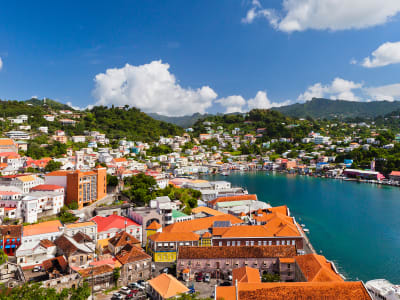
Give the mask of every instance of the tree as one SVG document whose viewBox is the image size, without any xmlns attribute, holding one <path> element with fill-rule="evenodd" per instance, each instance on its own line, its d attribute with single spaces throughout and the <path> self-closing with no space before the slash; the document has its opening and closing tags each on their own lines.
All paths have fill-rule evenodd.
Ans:
<svg viewBox="0 0 400 300">
<path fill-rule="evenodd" d="M 52 160 L 48 162 L 45 168 L 46 173 L 47 172 L 51 172 L 54 171 L 59 170 L 62 164 L 60 163 L 62 162 L 57 162 L 53 160 Z"/>
<path fill-rule="evenodd" d="M 114 267 L 113 274 L 113 279 L 115 282 L 116 287 L 118 285 L 118 281 L 121 275 L 120 270 L 120 269 L 121 268 L 117 267 L 115 269 Z"/>
<path fill-rule="evenodd" d="M 113 186 L 114 187 L 118 185 L 119 184 L 119 180 L 117 176 L 115 176 L 107 174 L 107 185 Z"/>
<path fill-rule="evenodd" d="M 0 265 L 1 265 L 7 262 L 8 261 L 8 257 L 3 250 L 4 249 L 0 249 Z"/>
</svg>

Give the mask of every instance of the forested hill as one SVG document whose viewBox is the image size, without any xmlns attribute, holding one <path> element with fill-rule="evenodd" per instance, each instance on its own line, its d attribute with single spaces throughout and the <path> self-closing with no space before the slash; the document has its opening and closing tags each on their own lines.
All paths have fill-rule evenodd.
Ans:
<svg viewBox="0 0 400 300">
<path fill-rule="evenodd" d="M 298 103 L 291 105 L 273 108 L 273 109 L 286 115 L 298 118 L 307 118 L 305 117 L 333 119 L 336 118 L 340 119 L 353 118 L 373 118 L 381 115 L 385 115 L 393 111 L 400 109 L 400 101 L 396 101 L 392 102 L 386 101 L 361 102 L 341 100 L 332 100 L 321 98 L 313 98 L 312 100 L 304 103 Z"/>
<path fill-rule="evenodd" d="M 48 127 L 49 135 L 53 135 L 56 130 L 61 129 L 65 131 L 67 135 L 83 135 L 85 130 L 92 130 L 101 132 L 106 134 L 109 139 L 116 139 L 127 138 L 128 140 L 143 141 L 153 141 L 158 140 L 160 136 L 173 136 L 183 134 L 183 129 L 173 124 L 153 119 L 149 116 L 136 108 L 122 107 L 111 107 L 95 106 L 91 110 L 79 111 L 74 110 L 67 105 L 52 100 L 46 99 L 45 103 L 41 100 L 35 99 L 31 99 L 26 101 L 6 100 L 0 100 L 0 117 L 4 119 L 0 133 L 3 137 L 5 132 L 12 130 L 19 130 L 18 124 L 13 124 L 9 118 L 17 117 L 19 115 L 25 115 L 29 116 L 28 123 L 31 127 L 30 133 L 37 134 L 41 134 L 37 128 L 44 126 Z M 64 118 L 73 119 L 76 123 L 74 126 L 70 125 L 61 125 L 59 120 Z M 53 114 L 57 117 L 54 122 L 47 121 L 42 117 L 47 114 Z M 72 114 L 63 114 L 61 110 L 71 110 Z"/>
<path fill-rule="evenodd" d="M 148 115 L 157 120 L 158 120 L 171 123 L 184 128 L 188 128 L 193 126 L 199 119 L 203 119 L 211 115 L 205 114 L 196 113 L 192 115 L 191 115 L 175 117 L 171 117 L 157 114 L 158 113 L 149 113 Z"/>
</svg>

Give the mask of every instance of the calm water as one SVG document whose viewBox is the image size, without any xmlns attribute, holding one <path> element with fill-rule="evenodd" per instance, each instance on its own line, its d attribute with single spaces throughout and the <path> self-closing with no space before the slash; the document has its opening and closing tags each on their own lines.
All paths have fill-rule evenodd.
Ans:
<svg viewBox="0 0 400 300">
<path fill-rule="evenodd" d="M 218 175 L 209 177 L 210 180 L 228 180 L 235 186 L 246 187 L 250 193 L 256 193 L 259 199 L 275 206 L 286 204 L 299 223 L 304 223 L 310 231 L 309 237 L 316 251 L 321 253 L 334 262 L 342 274 L 349 280 L 359 279 L 365 281 L 378 278 L 385 278 L 395 283 L 400 284 L 400 188 L 341 181 L 337 180 L 275 174 L 259 173 L 231 174 L 228 178 Z"/>
</svg>

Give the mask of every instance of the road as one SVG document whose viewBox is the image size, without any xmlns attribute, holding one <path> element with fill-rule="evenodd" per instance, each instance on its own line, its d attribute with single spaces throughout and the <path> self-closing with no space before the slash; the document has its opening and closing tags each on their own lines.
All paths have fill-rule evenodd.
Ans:
<svg viewBox="0 0 400 300">
<path fill-rule="evenodd" d="M 82 214 L 82 212 L 85 216 L 85 220 L 89 219 L 93 217 L 93 212 L 97 206 L 104 204 L 108 205 L 113 203 L 114 201 L 115 193 L 111 193 L 113 194 L 108 194 L 103 198 L 95 202 L 90 205 L 85 207 L 80 210 L 76 210 L 73 212 L 80 214 Z"/>
</svg>

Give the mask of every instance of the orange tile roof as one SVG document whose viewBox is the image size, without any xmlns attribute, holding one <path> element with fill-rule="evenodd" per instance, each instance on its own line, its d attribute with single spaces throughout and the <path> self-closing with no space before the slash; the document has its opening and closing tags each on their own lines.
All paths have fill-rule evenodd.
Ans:
<svg viewBox="0 0 400 300">
<path fill-rule="evenodd" d="M 199 259 L 222 258 L 269 258 L 292 257 L 296 256 L 296 250 L 295 246 L 281 245 L 261 246 L 255 245 L 257 246 L 217 246 L 207 247 L 187 246 L 183 246 L 179 247 L 179 251 L 178 256 L 179 259 Z"/>
<path fill-rule="evenodd" d="M 77 228 L 89 226 L 96 226 L 96 223 L 92 221 L 89 221 L 85 222 L 81 222 L 66 224 L 65 227 L 68 228 Z"/>
<path fill-rule="evenodd" d="M 125 162 L 128 160 L 125 158 L 114 158 L 114 160 L 113 158 L 114 162 Z"/>
<path fill-rule="evenodd" d="M 295 259 L 302 272 L 306 278 L 310 282 L 333 281 L 343 281 L 342 277 L 338 274 L 336 272 L 333 268 L 332 264 L 326 260 L 325 256 L 314 254 L 309 254 L 305 255 L 297 256 Z"/>
<path fill-rule="evenodd" d="M 187 293 L 189 290 L 187 287 L 180 282 L 174 277 L 172 275 L 164 273 L 148 281 L 150 285 L 163 299 L 167 299 L 178 295 L 183 293 Z"/>
<path fill-rule="evenodd" d="M 148 230 L 157 230 L 161 228 L 163 226 L 161 225 L 156 221 L 154 221 L 145 229 Z"/>
<path fill-rule="evenodd" d="M 66 175 L 73 172 L 70 171 L 64 171 L 58 170 L 60 171 L 54 171 L 46 174 L 45 176 L 68 176 Z"/>
<path fill-rule="evenodd" d="M 280 282 L 276 283 L 238 283 L 239 295 L 239 300 L 322 300 L 372 300 L 362 282 Z M 223 299 L 236 299 L 236 291 L 235 286 L 228 286 L 226 287 L 217 287 L 216 294 L 216 299 L 220 300 Z"/>
<path fill-rule="evenodd" d="M 255 283 L 261 283 L 261 281 L 260 274 L 258 269 L 252 268 L 246 266 L 239 268 L 233 269 L 232 274 L 232 278 L 233 278 L 232 282 L 236 282 L 236 279 L 238 283 L 242 282 Z"/>
<path fill-rule="evenodd" d="M 198 206 L 198 207 L 192 209 L 192 213 L 195 214 L 200 213 L 204 213 L 209 215 L 214 216 L 224 215 L 225 213 L 215 210 L 211 208 L 202 206 Z"/>
<path fill-rule="evenodd" d="M 284 205 L 282 206 L 272 207 L 268 209 L 270 212 L 274 213 L 278 213 L 288 216 L 288 209 L 286 205 Z"/>
<path fill-rule="evenodd" d="M 5 139 L 0 139 L 0 146 L 6 146 L 13 145 L 15 144 L 13 140 L 11 139 L 7 139 L 3 138 Z"/>
<path fill-rule="evenodd" d="M 211 228 L 215 221 L 229 221 L 233 224 L 238 224 L 244 222 L 242 220 L 232 215 L 224 214 L 224 215 L 208 217 L 180 222 L 175 223 L 168 226 L 163 229 L 163 232 L 193 232 L 201 230 L 205 230 Z"/>
<path fill-rule="evenodd" d="M 144 252 L 144 250 L 135 246 L 135 245 L 130 244 L 126 244 L 121 250 L 121 251 L 117 253 L 116 257 L 121 264 L 125 264 L 139 261 L 143 260 L 147 260 L 151 261 L 151 256 Z"/>
<path fill-rule="evenodd" d="M 23 236 L 29 236 L 43 234 L 49 233 L 56 232 L 60 231 L 59 227 L 62 227 L 61 221 L 57 220 L 52 220 L 54 221 L 49 221 L 31 225 L 24 226 L 23 231 Z"/>
<path fill-rule="evenodd" d="M 249 200 L 257 200 L 257 195 L 253 194 L 246 194 L 246 195 L 228 196 L 223 197 L 219 197 L 215 199 L 208 202 L 210 204 L 213 206 L 217 203 L 224 202 L 238 201 Z"/>
<path fill-rule="evenodd" d="M 95 266 L 88 268 L 79 270 L 78 272 L 85 278 L 88 277 L 100 275 L 108 273 L 112 273 L 114 268 L 108 264 L 105 264 L 101 265 Z"/>
<path fill-rule="evenodd" d="M 183 241 L 198 241 L 200 236 L 192 232 L 160 232 L 150 236 L 149 239 L 154 241 L 157 242 L 164 242 Z"/>
<path fill-rule="evenodd" d="M 27 176 L 21 176 L 17 177 L 19 181 L 20 179 L 23 182 L 34 181 L 36 178 L 34 176 L 30 175 L 25 175 Z"/>
<path fill-rule="evenodd" d="M 281 258 L 279 259 L 280 263 L 284 263 L 288 264 L 296 262 L 295 261 L 295 259 L 293 258 L 289 258 L 285 257 L 287 258 Z"/>
</svg>

